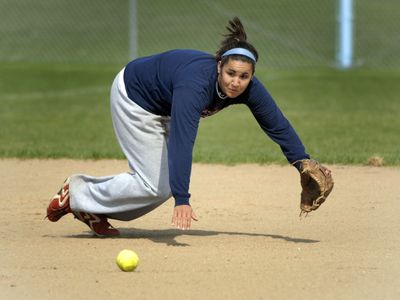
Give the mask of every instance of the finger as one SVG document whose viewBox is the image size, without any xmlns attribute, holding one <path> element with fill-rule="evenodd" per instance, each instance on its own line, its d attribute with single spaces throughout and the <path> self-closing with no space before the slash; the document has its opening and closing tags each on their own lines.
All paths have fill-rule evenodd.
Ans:
<svg viewBox="0 0 400 300">
<path fill-rule="evenodd" d="M 331 170 L 326 167 L 322 166 L 322 169 L 325 175 L 328 176 L 331 174 Z"/>
<path fill-rule="evenodd" d="M 179 226 L 180 219 L 179 221 L 179 217 L 180 216 L 176 215 L 174 225 L 176 228 L 179 228 L 180 224 Z"/>
<path fill-rule="evenodd" d="M 177 227 L 178 229 L 182 229 L 183 227 L 183 217 L 181 213 L 180 212 L 177 218 Z"/>
<path fill-rule="evenodd" d="M 191 218 L 192 220 L 197 221 L 198 221 L 198 217 L 197 216 L 194 212 L 195 211 L 192 211 Z"/>
<path fill-rule="evenodd" d="M 180 229 L 183 230 L 185 230 L 187 225 L 186 226 L 186 221 L 185 217 L 182 217 L 181 221 L 181 225 Z"/>
<path fill-rule="evenodd" d="M 186 230 L 187 228 L 187 214 L 185 213 L 183 213 L 181 217 L 181 228 L 182 230 Z"/>
<path fill-rule="evenodd" d="M 184 216 L 182 216 L 181 221 L 181 225 L 180 229 L 185 230 L 186 230 L 187 226 L 186 217 Z"/>
<path fill-rule="evenodd" d="M 191 227 L 192 218 L 193 214 L 193 210 L 191 208 L 187 215 L 187 228 L 190 229 Z"/>
<path fill-rule="evenodd" d="M 190 229 L 191 225 L 191 218 L 189 215 L 186 220 L 186 229 Z"/>
<path fill-rule="evenodd" d="M 175 225 L 175 227 L 180 229 L 181 227 L 181 214 L 179 210 L 174 210 L 173 225 L 174 227 Z"/>
</svg>

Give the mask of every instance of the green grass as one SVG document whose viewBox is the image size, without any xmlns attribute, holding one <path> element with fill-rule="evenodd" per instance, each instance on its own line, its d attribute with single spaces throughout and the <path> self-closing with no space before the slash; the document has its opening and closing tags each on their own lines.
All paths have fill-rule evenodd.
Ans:
<svg viewBox="0 0 400 300">
<path fill-rule="evenodd" d="M 0 0 L 0 34 L 2 38 L 0 45 L 0 60 L 13 62 L 24 61 L 34 62 L 73 63 L 101 63 L 105 61 L 116 63 L 124 63 L 128 55 L 128 1 L 70 0 L 37 0 L 33 1 L 25 0 L 12 1 L 8 0 Z"/>
<path fill-rule="evenodd" d="M 114 138 L 109 113 L 108 101 L 109 89 L 116 71 L 115 67 L 99 66 L 71 66 L 29 65 L 3 64 L 0 73 L 2 79 L 0 83 L 1 93 L 0 100 L 2 108 L 0 112 L 0 121 L 2 125 L 0 131 L 0 156 L 7 157 L 64 157 L 91 158 L 112 157 L 118 154 L 119 150 Z"/>
<path fill-rule="evenodd" d="M 355 2 L 355 70 L 341 71 L 330 68 L 335 64 L 336 17 L 336 1 L 303 0 L 299 2 L 287 0 L 253 1 L 173 0 L 167 1 L 155 0 L 151 1 L 138 1 L 138 54 L 142 56 L 173 48 L 192 48 L 213 52 L 217 49 L 228 19 L 238 14 L 244 23 L 249 39 L 258 49 L 260 57 L 257 67 L 257 75 L 265 84 L 302 139 L 309 153 L 319 160 L 331 163 L 362 164 L 372 155 L 383 156 L 387 165 L 400 165 L 400 117 L 399 85 L 400 71 L 397 13 L 400 3 L 391 0 L 384 3 L 368 0 Z M 68 0 L 50 1 L 0 0 L 0 34 L 3 38 L 0 47 L 0 157 L 75 158 L 123 158 L 113 132 L 109 109 L 109 90 L 115 75 L 128 60 L 129 12 L 128 1 Z M 267 163 L 286 163 L 280 149 L 261 130 L 245 106 L 230 107 L 216 116 L 202 120 L 193 158 L 198 162 L 223 163 L 231 164 L 244 162 Z"/>
<path fill-rule="evenodd" d="M 129 57 L 130 20 L 134 20 L 137 25 L 137 51 L 140 57 L 173 48 L 191 48 L 215 52 L 218 46 L 228 20 L 237 14 L 244 23 L 250 41 L 256 46 L 260 54 L 259 65 L 276 68 L 307 67 L 325 67 L 334 65 L 337 40 L 337 0 L 326 1 L 314 0 L 295 1 L 291 0 L 252 0 L 248 1 L 214 0 L 154 0 L 150 1 L 138 0 L 136 15 L 129 10 L 129 1 L 85 0 L 34 0 L 0 0 L 0 61 L 14 62 L 18 61 L 64 63 L 109 63 L 118 64 L 125 63 Z M 390 0 L 382 1 L 364 0 L 354 2 L 354 64 L 365 67 L 400 69 L 400 43 L 398 42 L 400 1 Z"/>
<path fill-rule="evenodd" d="M 4 64 L 0 64 L 0 157 L 39 158 L 123 158 L 113 132 L 109 110 L 109 88 L 120 66 L 80 65 Z M 389 72 L 365 70 L 340 71 L 328 69 L 288 71 L 267 70 L 258 68 L 257 75 L 266 85 L 275 99 L 302 139 L 308 152 L 314 157 L 327 163 L 352 164 L 363 164 L 371 155 L 383 156 L 387 165 L 400 165 L 400 102 L 398 96 L 400 92 L 400 72 Z M 278 146 L 271 141 L 258 126 L 246 106 L 231 107 L 212 117 L 202 120 L 194 152 L 194 161 L 210 163 L 284 163 L 285 159 Z"/>
</svg>

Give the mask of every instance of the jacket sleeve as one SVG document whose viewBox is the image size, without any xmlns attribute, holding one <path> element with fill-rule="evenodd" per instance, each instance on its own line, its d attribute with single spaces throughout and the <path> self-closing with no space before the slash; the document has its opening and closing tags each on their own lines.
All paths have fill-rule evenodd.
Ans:
<svg viewBox="0 0 400 300">
<path fill-rule="evenodd" d="M 169 177 L 171 191 L 175 199 L 175 205 L 189 204 L 190 195 L 189 190 L 190 179 L 192 164 L 192 153 L 198 129 L 201 113 L 206 105 L 206 98 L 203 93 L 187 86 L 182 86 L 174 89 L 173 94 L 173 100 L 171 114 L 170 133 L 168 143 L 168 155 Z"/>
</svg>

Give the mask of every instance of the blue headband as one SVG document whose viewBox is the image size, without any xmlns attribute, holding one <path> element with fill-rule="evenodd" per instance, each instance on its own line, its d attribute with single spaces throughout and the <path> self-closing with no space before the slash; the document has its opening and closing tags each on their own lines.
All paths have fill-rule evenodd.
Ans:
<svg viewBox="0 0 400 300">
<path fill-rule="evenodd" d="M 232 48 L 221 55 L 221 57 L 227 56 L 230 55 L 241 55 L 251 59 L 252 61 L 256 62 L 256 59 L 252 52 L 249 51 L 249 50 L 242 48 Z"/>
</svg>

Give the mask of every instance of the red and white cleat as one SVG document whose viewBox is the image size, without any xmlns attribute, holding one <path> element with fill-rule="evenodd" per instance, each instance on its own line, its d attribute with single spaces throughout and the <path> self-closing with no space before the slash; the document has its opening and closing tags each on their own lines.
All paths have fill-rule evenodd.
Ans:
<svg viewBox="0 0 400 300">
<path fill-rule="evenodd" d="M 70 204 L 69 185 L 70 178 L 67 178 L 59 191 L 52 199 L 49 204 L 47 210 L 47 218 L 52 222 L 56 222 L 62 217 L 67 214 L 72 212 L 70 208 Z"/>
<path fill-rule="evenodd" d="M 113 227 L 108 221 L 106 216 L 99 214 L 88 213 L 82 212 L 76 212 L 74 211 L 73 213 L 76 218 L 87 225 L 97 236 L 102 237 L 117 236 L 120 234 L 118 230 Z"/>
</svg>

